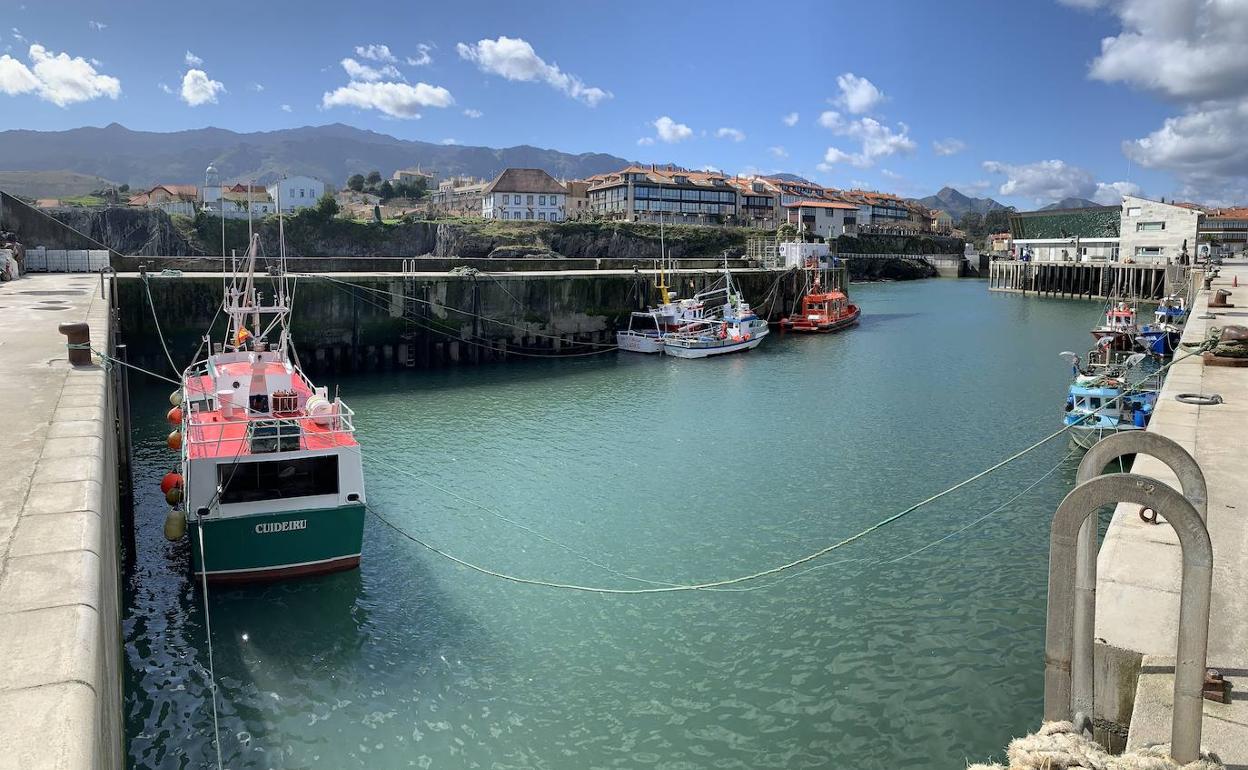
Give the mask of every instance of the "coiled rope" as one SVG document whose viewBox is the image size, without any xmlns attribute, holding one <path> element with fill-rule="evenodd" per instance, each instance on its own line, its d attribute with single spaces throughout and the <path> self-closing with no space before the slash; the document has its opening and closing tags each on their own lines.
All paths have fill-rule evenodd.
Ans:
<svg viewBox="0 0 1248 770">
<path fill-rule="evenodd" d="M 1167 744 L 1149 746 L 1116 756 L 1109 753 L 1099 744 L 1087 738 L 1069 721 L 1045 722 L 1036 733 L 1015 739 L 1007 747 L 1008 765 L 994 764 L 971 764 L 966 770 L 1073 770 L 1078 769 L 1099 770 L 1224 770 L 1224 766 L 1216 754 L 1202 752 L 1201 758 L 1189 763 L 1180 763 L 1172 758 Z"/>
</svg>

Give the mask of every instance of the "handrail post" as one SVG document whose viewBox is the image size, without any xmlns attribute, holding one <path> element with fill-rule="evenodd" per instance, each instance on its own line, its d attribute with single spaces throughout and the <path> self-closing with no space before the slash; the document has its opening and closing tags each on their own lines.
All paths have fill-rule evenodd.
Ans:
<svg viewBox="0 0 1248 770">
<path fill-rule="evenodd" d="M 1045 722 L 1071 719 L 1071 685 L 1075 596 L 1076 545 L 1080 526 L 1101 507 L 1124 502 L 1147 506 L 1166 518 L 1178 536 L 1182 557 L 1182 567 L 1171 737 L 1171 756 L 1181 764 L 1198 759 L 1203 715 L 1202 690 L 1207 652 L 1212 570 L 1212 548 L 1207 528 L 1192 502 L 1167 485 L 1139 474 L 1124 473 L 1100 476 L 1081 483 L 1067 495 L 1054 514 L 1050 538 L 1050 556 L 1045 645 L 1044 708 Z"/>
<path fill-rule="evenodd" d="M 1095 613 L 1098 541 L 1096 521 L 1089 519 L 1082 524 L 1077 538 L 1074 637 L 1071 696 L 1072 712 L 1092 717 L 1095 698 L 1094 685 Z M 1153 456 L 1167 465 L 1179 480 L 1183 495 L 1191 502 L 1203 521 L 1207 519 L 1207 485 L 1202 472 L 1195 460 L 1184 448 L 1172 440 L 1159 434 L 1142 431 L 1119 432 L 1096 443 L 1084 456 L 1077 471 L 1076 484 L 1080 484 L 1100 475 L 1107 465 L 1125 455 L 1132 454 Z"/>
</svg>

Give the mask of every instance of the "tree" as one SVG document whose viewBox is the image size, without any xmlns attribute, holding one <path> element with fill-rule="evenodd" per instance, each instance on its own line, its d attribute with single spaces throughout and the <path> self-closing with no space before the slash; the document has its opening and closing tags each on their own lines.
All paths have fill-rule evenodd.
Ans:
<svg viewBox="0 0 1248 770">
<path fill-rule="evenodd" d="M 369 186 L 375 186 L 381 184 L 381 176 L 379 171 L 374 170 L 369 172 L 367 176 L 366 181 Z"/>
<path fill-rule="evenodd" d="M 127 184 L 121 184 L 117 189 L 119 193 L 128 193 L 130 190 L 130 186 Z"/>
<path fill-rule="evenodd" d="M 778 227 L 776 235 L 778 239 L 787 241 L 795 237 L 797 233 L 796 227 L 792 224 L 786 222 Z"/>
<path fill-rule="evenodd" d="M 332 194 L 327 192 L 318 201 L 316 205 L 317 214 L 324 220 L 330 220 L 339 214 L 340 208 L 336 200 Z"/>
<path fill-rule="evenodd" d="M 362 192 L 365 185 L 365 177 L 360 174 L 353 174 L 347 181 L 347 188 L 356 192 Z"/>
<path fill-rule="evenodd" d="M 378 194 L 383 200 L 395 197 L 395 191 L 390 181 L 388 180 L 382 182 L 378 190 Z"/>
<path fill-rule="evenodd" d="M 989 234 L 1005 232 L 1009 232 L 1009 216 L 1014 213 L 1012 208 L 993 209 L 986 213 L 983 218 L 983 226 L 985 234 Z"/>
<path fill-rule="evenodd" d="M 958 229 L 963 230 L 967 235 L 973 239 L 977 239 L 983 236 L 984 232 L 984 220 L 983 215 L 973 211 L 969 211 L 963 215 L 957 224 Z"/>
</svg>

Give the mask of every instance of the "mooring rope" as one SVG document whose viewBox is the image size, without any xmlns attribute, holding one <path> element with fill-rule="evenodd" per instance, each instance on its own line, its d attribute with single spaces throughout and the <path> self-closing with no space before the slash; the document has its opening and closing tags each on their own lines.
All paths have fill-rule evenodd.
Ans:
<svg viewBox="0 0 1248 770">
<path fill-rule="evenodd" d="M 182 372 L 177 366 L 172 357 L 166 343 L 160 324 L 157 311 L 150 290 L 149 279 L 146 273 L 142 279 L 158 338 L 164 351 L 171 368 L 176 376 L 180 376 Z"/>
</svg>

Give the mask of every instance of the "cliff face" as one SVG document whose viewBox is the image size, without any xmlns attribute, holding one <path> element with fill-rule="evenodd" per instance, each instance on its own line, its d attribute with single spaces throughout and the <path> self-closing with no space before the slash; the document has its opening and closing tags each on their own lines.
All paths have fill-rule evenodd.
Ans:
<svg viewBox="0 0 1248 770">
<path fill-rule="evenodd" d="M 185 256 L 199 253 L 197 248 L 163 211 L 129 207 L 36 209 L 0 192 L 0 221 L 5 229 L 13 231 L 27 247 L 44 246 L 51 249 L 90 249 L 109 248 L 124 254 Z"/>
</svg>

